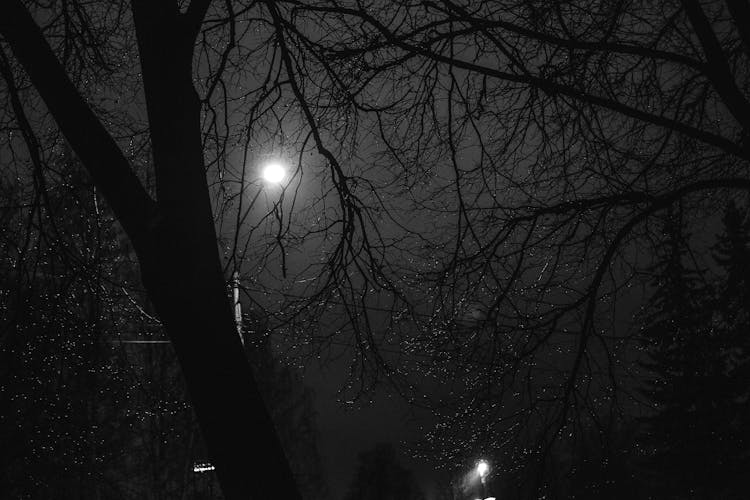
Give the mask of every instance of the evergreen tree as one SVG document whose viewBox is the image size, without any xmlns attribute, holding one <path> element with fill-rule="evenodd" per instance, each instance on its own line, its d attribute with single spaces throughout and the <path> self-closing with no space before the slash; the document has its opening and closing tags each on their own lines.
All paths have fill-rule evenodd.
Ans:
<svg viewBox="0 0 750 500">
<path fill-rule="evenodd" d="M 722 357 L 722 371 L 721 392 L 726 400 L 722 406 L 723 422 L 722 444 L 724 451 L 721 460 L 726 485 L 734 491 L 739 491 L 749 486 L 746 476 L 750 466 L 750 221 L 747 216 L 747 210 L 740 210 L 733 201 L 728 205 L 723 218 L 723 229 L 714 248 L 714 260 L 722 272 L 716 286 L 717 301 L 715 323 L 720 342 Z"/>
<path fill-rule="evenodd" d="M 723 332 L 723 338 L 730 366 L 726 367 L 737 377 L 747 376 L 746 372 L 750 354 L 750 222 L 734 203 L 729 203 L 723 219 L 724 230 L 719 236 L 714 249 L 714 259 L 723 274 L 716 287 L 718 303 L 718 322 Z"/>
<path fill-rule="evenodd" d="M 392 445 L 388 444 L 379 444 L 372 449 L 359 454 L 359 464 L 345 500 L 423 500 L 424 496 L 413 477 L 412 473 L 400 465 L 397 460 L 396 453 Z"/>
<path fill-rule="evenodd" d="M 712 322 L 713 298 L 702 272 L 692 265 L 688 249 L 689 236 L 685 233 L 679 216 L 670 213 L 664 224 L 665 244 L 659 249 L 653 269 L 654 289 L 642 334 L 649 358 L 644 364 L 650 375 L 645 393 L 653 404 L 654 413 L 645 418 L 646 432 L 642 440 L 648 454 L 646 471 L 652 475 L 652 484 L 660 498 L 711 498 L 718 479 L 723 476 L 722 406 L 727 400 L 723 390 L 721 349 Z"/>
</svg>

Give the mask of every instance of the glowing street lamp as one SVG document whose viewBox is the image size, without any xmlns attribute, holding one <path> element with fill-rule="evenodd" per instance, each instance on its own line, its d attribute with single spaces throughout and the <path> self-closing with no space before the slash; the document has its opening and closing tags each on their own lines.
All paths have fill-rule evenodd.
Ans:
<svg viewBox="0 0 750 500">
<path fill-rule="evenodd" d="M 486 461 L 482 460 L 477 463 L 476 469 L 478 474 L 483 482 L 489 471 L 489 465 Z"/>
<path fill-rule="evenodd" d="M 487 499 L 486 483 L 485 480 L 489 472 L 490 467 L 488 462 L 484 460 L 480 460 L 476 466 L 476 471 L 479 476 L 481 482 L 482 488 L 482 498 Z"/>
<path fill-rule="evenodd" d="M 265 166 L 262 171 L 262 176 L 265 181 L 272 184 L 278 184 L 284 181 L 286 177 L 286 169 L 282 164 L 277 162 L 273 162 Z"/>
</svg>

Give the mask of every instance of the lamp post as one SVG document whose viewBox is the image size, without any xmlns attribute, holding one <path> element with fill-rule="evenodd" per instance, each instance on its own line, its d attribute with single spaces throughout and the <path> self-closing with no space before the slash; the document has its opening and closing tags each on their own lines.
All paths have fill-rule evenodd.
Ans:
<svg viewBox="0 0 750 500">
<path fill-rule="evenodd" d="M 487 498 L 486 483 L 486 478 L 489 472 L 489 466 L 488 462 L 484 460 L 480 460 L 476 466 L 477 475 L 478 474 L 480 479 L 482 490 L 482 498 L 485 499 Z"/>
<path fill-rule="evenodd" d="M 240 299 L 240 284 L 239 271 L 235 270 L 232 277 L 232 297 L 235 325 L 242 344 L 244 347 L 244 337 L 242 333 L 242 309 Z M 261 172 L 261 177 L 266 184 L 276 185 L 281 183 L 286 179 L 287 175 L 285 166 L 277 161 L 266 163 Z M 262 186 L 256 193 L 250 204 L 251 209 L 261 192 Z M 249 211 L 240 219 L 242 223 L 249 213 Z"/>
</svg>

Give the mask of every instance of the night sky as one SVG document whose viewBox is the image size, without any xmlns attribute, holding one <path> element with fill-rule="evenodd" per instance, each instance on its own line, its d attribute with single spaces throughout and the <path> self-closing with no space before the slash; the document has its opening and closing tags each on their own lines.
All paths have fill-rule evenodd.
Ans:
<svg viewBox="0 0 750 500">
<path fill-rule="evenodd" d="M 634 2 L 603 0 L 283 0 L 63 1 L 4 0 L 0 10 L 0 498 L 64 498 L 393 500 L 558 499 L 741 499 L 750 487 L 750 68 L 750 4 L 745 0 Z"/>
</svg>

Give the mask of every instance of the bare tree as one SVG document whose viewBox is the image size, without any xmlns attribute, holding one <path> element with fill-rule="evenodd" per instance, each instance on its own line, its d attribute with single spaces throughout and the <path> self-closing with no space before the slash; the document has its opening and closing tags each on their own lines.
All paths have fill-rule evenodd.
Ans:
<svg viewBox="0 0 750 500">
<path fill-rule="evenodd" d="M 227 496 L 259 485 L 242 473 L 242 457 L 252 447 L 249 430 L 270 428 L 266 417 L 257 417 L 258 393 L 250 384 L 224 295 L 224 272 L 241 270 L 244 287 L 277 323 L 295 333 L 293 318 L 313 319 L 326 327 L 316 330 L 308 326 L 295 332 L 321 347 L 339 341 L 352 347 L 353 390 L 360 392 L 384 374 L 411 399 L 409 374 L 455 381 L 451 431 L 470 421 L 474 431 L 441 443 L 442 450 L 466 450 L 481 440 L 493 447 L 525 432 L 537 435 L 537 448 L 546 450 L 584 407 L 593 421 L 628 404 L 628 338 L 615 328 L 618 316 L 631 314 L 616 306 L 633 299 L 632 288 L 658 239 L 650 220 L 679 201 L 696 221 L 712 211 L 718 198 L 749 191 L 748 3 L 739 0 L 635 2 L 605 0 L 175 2 L 169 5 L 135 1 L 113 21 L 99 7 L 66 1 L 58 9 L 28 5 L 36 16 L 36 24 L 19 2 L 5 2 L 0 30 L 34 88 L 112 206 L 137 251 L 146 288 L 176 346 L 209 447 L 216 457 Z M 133 109 L 146 106 L 152 143 L 156 201 L 133 173 L 105 118 L 113 91 L 108 82 L 131 90 Z M 281 156 L 296 168 L 279 192 L 256 191 L 254 168 L 248 166 L 264 158 Z M 113 49 L 137 40 L 141 65 L 122 78 Z M 86 80 L 102 84 L 111 94 L 86 87 Z M 216 250 L 214 213 L 225 269 Z M 276 441 L 258 444 L 254 448 L 279 450 Z M 203 310 L 206 317 L 185 316 L 184 310 Z M 125 137 L 143 139 L 134 126 Z M 209 344 L 203 332 L 218 331 Z"/>
<path fill-rule="evenodd" d="M 176 3 L 132 2 L 132 19 L 124 10 L 117 21 L 134 30 L 138 44 L 156 179 L 156 201 L 144 188 L 121 149 L 91 105 L 81 95 L 29 11 L 20 1 L 4 3 L 0 12 L 0 31 L 65 137 L 105 196 L 129 237 L 139 259 L 143 281 L 176 350 L 211 457 L 215 462 L 225 498 L 298 497 L 284 454 L 253 379 L 237 335 L 225 289 L 218 252 L 203 158 L 201 126 L 201 102 L 192 83 L 193 47 L 210 2 L 194 2 L 182 13 Z M 61 28 L 83 28 L 84 36 L 79 48 L 86 47 L 86 35 L 95 29 L 85 5 L 74 3 L 74 10 L 85 22 L 68 25 L 69 5 L 62 5 Z M 35 11 L 42 23 L 55 22 L 55 12 Z M 98 5 L 98 15 L 106 17 L 105 5 Z"/>
<path fill-rule="evenodd" d="M 329 280 L 307 297 L 345 303 L 343 320 L 360 350 L 355 372 L 399 373 L 405 359 L 417 357 L 420 370 L 457 381 L 448 430 L 467 429 L 452 440 L 438 440 L 441 450 L 475 449 L 478 443 L 508 444 L 516 457 L 540 449 L 545 453 L 574 417 L 589 412 L 595 421 L 635 403 L 628 385 L 632 344 L 616 323 L 633 313 L 621 305 L 643 296 L 632 290 L 660 237 L 650 221 L 678 202 L 685 205 L 696 224 L 703 223 L 722 197 L 748 193 L 748 40 L 743 18 L 745 2 L 604 2 L 587 0 L 564 2 L 505 1 L 481 2 L 292 2 L 269 5 L 269 29 L 275 33 L 276 88 L 287 86 L 317 152 L 324 156 L 341 210 L 325 218 L 321 228 L 337 227 L 343 236 L 328 254 Z M 521 424 L 540 436 L 532 450 L 512 444 Z M 378 305 L 393 314 L 386 328 L 372 328 Z M 398 344 L 400 355 L 389 356 L 376 345 Z"/>
</svg>

